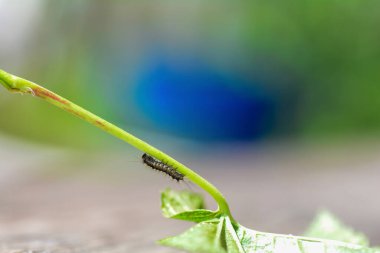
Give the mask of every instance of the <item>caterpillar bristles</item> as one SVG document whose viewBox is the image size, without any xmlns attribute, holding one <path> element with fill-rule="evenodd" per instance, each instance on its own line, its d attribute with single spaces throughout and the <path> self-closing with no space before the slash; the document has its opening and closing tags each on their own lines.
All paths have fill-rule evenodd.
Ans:
<svg viewBox="0 0 380 253">
<path fill-rule="evenodd" d="M 178 182 L 181 181 L 183 181 L 185 176 L 174 168 L 168 165 L 163 162 L 158 160 L 151 156 L 145 153 L 142 156 L 142 160 L 144 164 L 155 170 L 161 171 L 162 172 L 168 175 L 172 178 Z"/>
</svg>

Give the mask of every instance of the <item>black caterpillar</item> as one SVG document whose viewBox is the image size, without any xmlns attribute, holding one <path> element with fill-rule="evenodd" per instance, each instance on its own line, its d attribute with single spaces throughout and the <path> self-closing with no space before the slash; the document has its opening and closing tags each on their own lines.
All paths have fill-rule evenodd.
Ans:
<svg viewBox="0 0 380 253">
<path fill-rule="evenodd" d="M 160 171 L 168 175 L 179 182 L 180 181 L 184 180 L 184 178 L 185 176 L 172 167 L 160 161 L 145 153 L 142 156 L 142 160 L 144 164 L 145 164 L 153 169 Z"/>
</svg>

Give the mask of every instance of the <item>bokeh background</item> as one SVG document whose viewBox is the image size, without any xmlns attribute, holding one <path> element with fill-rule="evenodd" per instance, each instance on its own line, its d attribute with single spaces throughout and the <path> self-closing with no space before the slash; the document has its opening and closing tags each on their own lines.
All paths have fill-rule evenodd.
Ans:
<svg viewBox="0 0 380 253">
<path fill-rule="evenodd" d="M 380 1 L 303 1 L 299 0 L 234 2 L 226 1 L 105 1 L 95 0 L 63 1 L 25 0 L 0 0 L 0 68 L 33 81 L 50 89 L 133 133 L 189 165 L 216 184 L 226 195 L 238 220 L 247 226 L 265 231 L 300 234 L 320 207 L 330 209 L 350 224 L 368 234 L 374 243 L 380 244 L 379 202 L 375 195 L 379 191 L 380 139 Z M 0 233 L 2 238 L 20 238 L 7 244 L 9 248 L 47 247 L 44 243 L 30 246 L 36 235 L 57 235 L 56 243 L 60 246 L 64 236 L 67 247 L 118 245 L 134 248 L 134 252 L 161 251 L 152 241 L 183 230 L 187 226 L 162 219 L 159 212 L 158 192 L 168 185 L 181 189 L 187 188 L 149 171 L 139 163 L 139 152 L 64 112 L 32 97 L 11 95 L 3 88 L 0 93 L 0 224 L 9 228 Z"/>
</svg>

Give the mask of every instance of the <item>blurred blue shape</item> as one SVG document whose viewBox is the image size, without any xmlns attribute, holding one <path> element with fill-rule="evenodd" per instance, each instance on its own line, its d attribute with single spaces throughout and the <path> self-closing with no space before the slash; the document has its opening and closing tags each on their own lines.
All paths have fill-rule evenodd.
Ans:
<svg viewBox="0 0 380 253">
<path fill-rule="evenodd" d="M 275 116 L 275 98 L 257 82 L 243 82 L 240 78 L 227 76 L 198 58 L 191 56 L 173 56 L 154 55 L 142 67 L 138 74 L 137 85 L 135 92 L 137 106 L 148 119 L 159 129 L 182 136 L 203 141 L 250 140 L 262 137 L 272 129 Z"/>
</svg>

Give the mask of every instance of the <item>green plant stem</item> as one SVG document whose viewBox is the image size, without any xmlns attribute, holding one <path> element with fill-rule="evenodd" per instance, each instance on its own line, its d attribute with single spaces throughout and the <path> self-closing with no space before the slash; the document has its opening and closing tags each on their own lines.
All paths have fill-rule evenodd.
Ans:
<svg viewBox="0 0 380 253">
<path fill-rule="evenodd" d="M 79 106 L 47 89 L 27 80 L 18 77 L 10 74 L 0 69 L 0 83 L 11 92 L 15 92 L 23 94 L 29 94 L 41 98 L 50 103 L 84 120 L 110 134 L 118 138 L 123 140 L 138 149 L 174 167 L 189 179 L 211 195 L 219 205 L 219 212 L 223 215 L 229 216 L 231 220 L 234 220 L 230 212 L 229 207 L 224 197 L 216 187 L 192 170 L 161 151 L 138 138 L 134 136 Z"/>
</svg>

